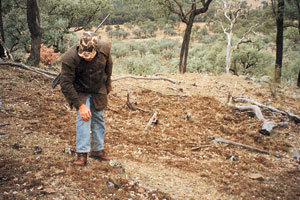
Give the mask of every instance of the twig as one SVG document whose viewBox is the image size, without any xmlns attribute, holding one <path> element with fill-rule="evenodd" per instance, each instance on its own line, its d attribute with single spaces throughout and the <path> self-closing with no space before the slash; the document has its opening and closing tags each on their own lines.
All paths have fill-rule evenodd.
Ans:
<svg viewBox="0 0 300 200">
<path fill-rule="evenodd" d="M 108 106 L 107 105 L 107 110 L 109 110 L 115 113 L 117 113 L 119 112 L 115 110 Z"/>
<path fill-rule="evenodd" d="M 18 83 L 14 82 L 4 82 L 0 81 L 0 85 L 14 85 L 14 86 Z"/>
<path fill-rule="evenodd" d="M 10 123 L 6 123 L 4 124 L 0 124 L 0 127 L 11 125 Z"/>
<path fill-rule="evenodd" d="M 147 124 L 145 128 L 146 131 L 151 125 L 151 124 L 157 120 L 157 112 L 154 112 L 154 113 Z"/>
<path fill-rule="evenodd" d="M 223 139 L 224 138 L 214 138 L 214 140 L 213 141 L 221 143 L 224 143 L 232 145 L 238 146 L 251 150 L 261 153 L 269 155 L 272 155 L 276 157 L 282 157 L 279 155 L 271 154 L 270 152 L 263 150 L 257 148 L 252 146 L 239 143 Z"/>
<path fill-rule="evenodd" d="M 195 147 L 190 150 L 195 151 L 200 149 L 205 148 L 212 146 L 213 145 L 200 145 L 202 146 Z"/>
<path fill-rule="evenodd" d="M 0 110 L 9 111 L 12 109 L 0 106 Z"/>
<path fill-rule="evenodd" d="M 130 99 L 130 92 L 128 88 L 127 93 L 127 99 L 126 104 L 128 107 L 130 109 L 135 111 L 137 109 L 131 104 Z"/>
<path fill-rule="evenodd" d="M 120 77 L 112 79 L 112 81 L 116 81 L 124 79 L 133 78 L 131 79 L 136 79 L 151 80 L 161 80 L 168 81 L 174 84 L 176 84 L 176 82 L 170 79 L 162 77 L 146 77 L 130 76 L 122 76 L 124 77 Z"/>
<path fill-rule="evenodd" d="M 147 90 L 161 95 L 166 96 L 181 97 L 189 97 L 189 95 L 178 95 L 170 94 L 166 94 L 153 90 L 139 86 L 141 88 L 145 90 Z"/>
<path fill-rule="evenodd" d="M 177 89 L 177 88 L 170 87 L 166 87 L 169 89 L 180 92 L 183 92 L 183 89 L 181 88 Z"/>
<path fill-rule="evenodd" d="M 135 106 L 131 104 L 130 99 L 130 92 L 131 91 L 127 90 L 127 99 L 126 104 L 128 107 L 130 109 L 134 111 L 137 110 L 139 110 L 143 112 L 150 112 L 145 110 L 144 110 L 140 108 L 136 107 Z"/>
</svg>

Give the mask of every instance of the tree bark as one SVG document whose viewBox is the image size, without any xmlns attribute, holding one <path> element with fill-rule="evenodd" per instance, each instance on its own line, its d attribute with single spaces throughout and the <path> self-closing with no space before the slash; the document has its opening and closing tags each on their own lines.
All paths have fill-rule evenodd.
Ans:
<svg viewBox="0 0 300 200">
<path fill-rule="evenodd" d="M 299 69 L 298 78 L 297 85 L 300 89 L 300 71 Z"/>
<path fill-rule="evenodd" d="M 300 1 L 298 0 L 294 0 L 294 2 L 297 8 L 298 14 L 298 30 L 300 36 Z"/>
<path fill-rule="evenodd" d="M 185 73 L 186 71 L 188 55 L 190 39 L 191 31 L 192 29 L 195 16 L 195 12 L 192 12 L 190 16 L 190 18 L 187 24 L 183 41 L 181 49 L 180 57 L 179 70 L 180 73 Z"/>
<path fill-rule="evenodd" d="M 180 17 L 181 21 L 187 25 L 183 39 L 180 55 L 179 70 L 180 73 L 185 73 L 187 64 L 189 46 L 191 31 L 192 29 L 195 16 L 196 16 L 207 11 L 212 0 L 201 0 L 201 3 L 203 7 L 199 9 L 197 9 L 197 1 L 195 0 L 190 1 L 192 2 L 191 8 L 189 11 L 185 12 L 184 10 L 184 6 L 181 4 L 176 0 L 160 0 L 158 4 L 162 5 L 167 8 L 168 8 L 170 12 L 174 13 Z"/>
<path fill-rule="evenodd" d="M 2 15 L 2 0 L 0 0 L 0 39 L 4 44 L 4 34 Z M 5 50 L 1 42 L 0 47 L 0 58 L 6 57 L 5 56 Z"/>
<path fill-rule="evenodd" d="M 281 81 L 282 68 L 283 52 L 283 39 L 284 25 L 283 27 L 284 21 L 284 0 L 278 0 L 278 4 L 276 20 L 277 29 L 276 44 L 276 54 L 275 73 L 275 81 L 276 83 L 280 83 Z"/>
<path fill-rule="evenodd" d="M 230 73 L 231 61 L 232 53 L 231 49 L 232 43 L 231 45 L 232 39 L 232 29 L 230 29 L 230 31 L 227 35 L 227 41 L 226 56 L 226 74 L 229 75 Z"/>
<path fill-rule="evenodd" d="M 31 50 L 30 55 L 27 61 L 28 64 L 31 65 L 37 66 L 39 64 L 40 60 L 40 52 L 42 33 L 40 15 L 40 11 L 39 4 L 38 0 L 27 0 L 27 21 L 28 25 L 31 35 Z"/>
</svg>

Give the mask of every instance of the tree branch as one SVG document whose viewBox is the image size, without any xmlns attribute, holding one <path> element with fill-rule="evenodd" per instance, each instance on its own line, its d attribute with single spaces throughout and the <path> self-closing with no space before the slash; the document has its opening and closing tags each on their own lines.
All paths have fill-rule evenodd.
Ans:
<svg viewBox="0 0 300 200">
<path fill-rule="evenodd" d="M 48 74 L 53 75 L 56 73 L 49 72 L 39 69 L 29 66 L 25 65 L 26 64 L 18 63 L 4 62 L 0 62 L 0 65 L 5 65 L 10 66 L 17 67 L 31 71 L 32 71 L 39 74 L 44 76 L 50 79 L 54 79 L 53 78 L 52 76 L 48 76 L 50 75 Z"/>
<path fill-rule="evenodd" d="M 146 77 L 130 76 L 122 76 L 124 77 L 120 77 L 112 79 L 112 81 L 116 81 L 124 79 L 132 78 L 133 79 L 137 79 L 152 80 L 162 80 L 170 82 L 174 84 L 176 84 L 176 82 L 170 79 L 162 77 Z"/>
</svg>

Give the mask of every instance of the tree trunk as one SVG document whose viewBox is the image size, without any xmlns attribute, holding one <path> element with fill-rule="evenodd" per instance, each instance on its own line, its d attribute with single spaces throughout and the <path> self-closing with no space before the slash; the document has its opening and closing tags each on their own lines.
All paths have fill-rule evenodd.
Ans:
<svg viewBox="0 0 300 200">
<path fill-rule="evenodd" d="M 227 34 L 227 41 L 226 56 L 226 74 L 229 75 L 230 73 L 231 57 L 232 57 L 231 48 L 232 34 L 232 30 L 229 31 L 231 32 Z"/>
<path fill-rule="evenodd" d="M 31 52 L 29 57 L 27 61 L 28 64 L 31 65 L 37 66 L 39 64 L 40 60 L 40 51 L 42 34 L 42 30 L 40 24 L 40 11 L 39 4 L 38 0 L 27 0 L 27 21 L 28 25 L 31 35 Z"/>
<path fill-rule="evenodd" d="M 278 7 L 276 20 L 277 28 L 276 47 L 276 55 L 275 74 L 275 81 L 276 83 L 280 83 L 281 81 L 282 65 L 283 55 L 283 30 L 284 12 L 284 0 L 278 0 Z"/>
<path fill-rule="evenodd" d="M 189 21 L 188 21 L 184 36 L 182 44 L 180 56 L 179 71 L 181 73 L 185 73 L 186 71 L 188 56 L 189 47 L 191 31 L 192 29 L 195 16 L 195 12 L 193 11 L 190 16 Z"/>
<path fill-rule="evenodd" d="M 4 44 L 4 34 L 2 15 L 2 0 L 0 0 L 0 39 L 2 42 L 0 44 L 0 58 L 6 57 L 5 56 L 5 50 L 2 44 L 3 42 Z"/>
<path fill-rule="evenodd" d="M 295 3 L 297 7 L 298 13 L 298 31 L 300 35 L 300 1 L 298 0 L 294 0 Z"/>
<path fill-rule="evenodd" d="M 300 89 L 300 71 L 299 69 L 298 78 L 297 85 Z"/>
</svg>

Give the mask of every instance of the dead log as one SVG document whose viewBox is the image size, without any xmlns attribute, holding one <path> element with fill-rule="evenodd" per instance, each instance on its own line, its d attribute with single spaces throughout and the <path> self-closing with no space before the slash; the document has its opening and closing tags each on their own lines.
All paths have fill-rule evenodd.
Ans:
<svg viewBox="0 0 300 200">
<path fill-rule="evenodd" d="M 223 139 L 224 138 L 214 138 L 213 141 L 221 143 L 225 143 L 226 144 L 238 146 L 251 150 L 261 153 L 269 155 L 272 155 L 276 157 L 282 157 L 279 155 L 275 154 L 271 154 L 270 152 L 257 148 L 252 146 L 239 143 Z"/>
<path fill-rule="evenodd" d="M 272 122 L 265 119 L 259 107 L 255 105 L 241 105 L 243 106 L 234 105 L 230 103 L 228 103 L 228 106 L 231 107 L 235 108 L 242 111 L 248 110 L 252 110 L 255 114 L 258 119 L 263 122 L 262 128 L 259 132 L 265 135 L 267 135 L 269 136 L 273 128 L 279 126 L 285 126 L 289 123 L 288 122 L 284 122 L 278 123 Z"/>
<path fill-rule="evenodd" d="M 24 69 L 37 73 L 46 77 L 50 79 L 54 79 L 55 78 L 51 76 L 48 74 L 52 72 L 47 72 L 47 73 L 43 70 L 42 70 L 28 66 L 24 64 L 20 63 L 4 62 L 0 62 L 0 65 L 3 65 L 17 67 L 23 69 Z"/>
<path fill-rule="evenodd" d="M 147 77 L 131 76 L 122 76 L 124 77 L 120 77 L 112 79 L 112 81 L 116 81 L 124 79 L 129 79 L 129 78 L 133 79 L 137 79 L 140 80 L 138 79 L 149 80 L 162 80 L 170 82 L 174 84 L 176 84 L 176 82 L 170 79 L 162 77 Z"/>
<path fill-rule="evenodd" d="M 154 113 L 148 122 L 145 128 L 146 131 L 151 125 L 153 123 L 157 121 L 157 112 L 154 112 Z"/>
<path fill-rule="evenodd" d="M 286 115 L 292 118 L 296 123 L 300 123 L 300 117 L 292 113 L 287 111 L 283 111 L 272 107 L 273 106 L 268 106 L 260 103 L 253 100 L 242 97 L 233 97 L 233 100 L 236 101 L 240 101 L 249 103 L 254 104 L 260 107 L 262 107 L 270 110 L 274 112 L 277 112 L 283 115 Z"/>
</svg>

